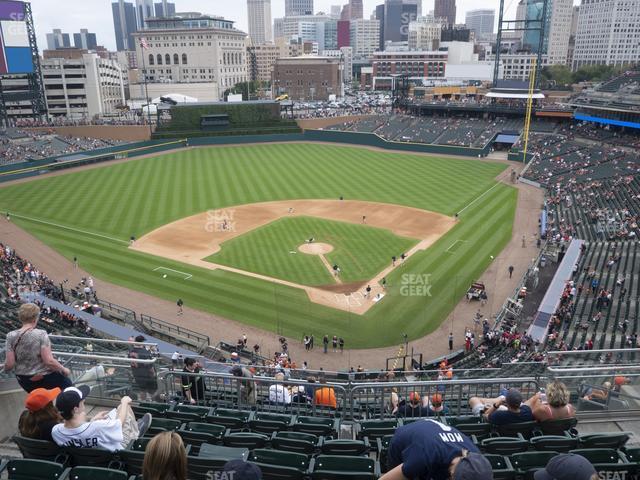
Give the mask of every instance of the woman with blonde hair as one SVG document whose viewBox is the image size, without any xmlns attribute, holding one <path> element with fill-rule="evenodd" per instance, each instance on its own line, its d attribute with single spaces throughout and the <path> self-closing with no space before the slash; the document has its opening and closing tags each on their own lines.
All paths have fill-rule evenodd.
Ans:
<svg viewBox="0 0 640 480">
<path fill-rule="evenodd" d="M 149 441 L 145 450 L 142 473 L 144 480 L 186 480 L 187 476 L 187 454 L 181 437 L 176 432 L 168 431 L 157 435 Z"/>
<path fill-rule="evenodd" d="M 6 372 L 14 370 L 19 384 L 27 393 L 38 388 L 52 389 L 57 387 L 63 390 L 73 384 L 69 378 L 71 372 L 57 361 L 52 354 L 51 343 L 46 330 L 36 329 L 41 310 L 36 304 L 27 303 L 20 306 L 18 310 L 18 317 L 22 324 L 21 328 L 8 333 L 6 337 L 6 355 L 4 368 Z"/>
<path fill-rule="evenodd" d="M 531 397 L 526 403 L 531 409 L 535 420 L 542 422 L 548 420 L 556 420 L 567 419 L 575 417 L 576 412 L 574 407 L 570 403 L 570 393 L 565 384 L 559 381 L 555 380 L 548 384 L 544 393 L 540 392 Z"/>
</svg>

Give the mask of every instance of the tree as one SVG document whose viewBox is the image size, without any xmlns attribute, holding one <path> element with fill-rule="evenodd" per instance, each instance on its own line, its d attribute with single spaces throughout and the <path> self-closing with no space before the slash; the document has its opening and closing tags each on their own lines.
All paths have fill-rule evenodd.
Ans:
<svg viewBox="0 0 640 480">
<path fill-rule="evenodd" d="M 564 65 L 552 65 L 543 68 L 541 74 L 542 79 L 547 81 L 547 83 L 553 86 L 564 86 L 562 87 L 570 86 L 573 82 L 573 77 L 572 73 L 568 67 Z"/>
</svg>

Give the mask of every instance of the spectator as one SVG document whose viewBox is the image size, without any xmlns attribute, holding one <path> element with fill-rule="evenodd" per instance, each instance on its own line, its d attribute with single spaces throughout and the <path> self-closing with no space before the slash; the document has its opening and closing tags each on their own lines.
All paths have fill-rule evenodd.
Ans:
<svg viewBox="0 0 640 480">
<path fill-rule="evenodd" d="M 144 435 L 151 423 L 152 417 L 147 413 L 137 423 L 130 407 L 131 398 L 126 396 L 121 399 L 120 404 L 117 408 L 109 412 L 104 411 L 99 413 L 90 420 L 87 419 L 85 400 L 90 392 L 90 388 L 84 385 L 79 387 L 70 387 L 61 392 L 55 400 L 55 405 L 64 420 L 63 424 L 55 425 L 52 430 L 52 436 L 55 442 L 61 446 L 88 448 L 101 448 L 111 451 L 115 451 L 126 448 L 134 440 Z"/>
<path fill-rule="evenodd" d="M 190 357 L 185 359 L 182 378 L 182 390 L 183 396 L 190 404 L 195 404 L 199 401 L 203 401 L 205 397 L 205 392 L 206 388 L 202 377 L 196 374 L 200 373 L 201 368 L 200 364 L 193 358 Z"/>
<path fill-rule="evenodd" d="M 488 460 L 479 453 L 478 449 L 469 438 L 454 428 L 432 420 L 416 421 L 398 428 L 391 441 L 388 454 L 388 463 L 389 471 L 380 478 L 382 480 L 424 479 L 443 480 L 451 479 L 456 480 L 470 479 L 477 480 L 489 480 L 493 478 L 492 468 Z"/>
<path fill-rule="evenodd" d="M 135 385 L 142 395 L 147 397 L 146 400 L 152 400 L 154 395 L 158 388 L 157 377 L 153 363 L 143 363 L 131 362 L 131 369 L 134 379 Z M 139 334 L 135 339 L 135 343 L 129 353 L 129 358 L 141 360 L 152 360 L 152 354 L 144 347 L 145 337 Z"/>
<path fill-rule="evenodd" d="M 230 373 L 236 377 L 244 378 L 246 380 L 241 380 L 238 382 L 239 386 L 239 398 L 241 403 L 255 405 L 257 398 L 257 394 L 253 380 L 253 374 L 247 368 L 237 365 L 230 370 Z"/>
<path fill-rule="evenodd" d="M 547 463 L 546 467 L 535 472 L 534 477 L 535 480 L 598 480 L 599 476 L 592 464 L 586 458 L 576 454 L 569 453 L 556 455 Z"/>
<path fill-rule="evenodd" d="M 54 442 L 51 433 L 52 428 L 63 421 L 62 417 L 54 405 L 53 402 L 61 391 L 58 387 L 49 390 L 42 388 L 35 389 L 26 396 L 25 403 L 26 409 L 20 417 L 18 426 L 21 435 L 24 437 Z"/>
<path fill-rule="evenodd" d="M 142 472 L 144 480 L 186 480 L 187 476 L 187 454 L 182 439 L 179 434 L 173 431 L 167 431 L 154 436 L 148 443 L 146 448 L 143 463 Z"/>
<path fill-rule="evenodd" d="M 448 415 L 448 408 L 444 405 L 444 401 L 442 395 L 437 393 L 428 398 L 423 399 L 423 406 L 427 411 L 427 415 L 432 416 Z"/>
<path fill-rule="evenodd" d="M 410 417 L 408 418 L 428 416 L 427 410 L 422 406 L 421 398 L 418 392 L 410 392 L 408 402 L 404 401 L 401 402 L 397 410 L 397 416 L 402 417 Z"/>
<path fill-rule="evenodd" d="M 333 408 L 337 408 L 337 402 L 334 388 L 327 385 L 326 377 L 321 377 L 319 380 L 320 386 L 315 391 L 314 397 L 314 401 L 315 405 L 320 406 L 324 406 Z"/>
<path fill-rule="evenodd" d="M 291 404 L 291 394 L 288 388 L 282 383 L 273 383 L 269 388 L 269 401 L 274 404 L 282 404 L 287 405 Z M 277 373 L 273 378 L 278 382 L 283 382 L 285 377 L 283 373 Z"/>
<path fill-rule="evenodd" d="M 603 383 L 602 387 L 598 387 L 588 388 L 584 394 L 583 398 L 586 400 L 596 401 L 601 403 L 605 403 L 611 391 L 612 387 L 611 382 L 608 381 Z"/>
<path fill-rule="evenodd" d="M 63 366 L 53 357 L 50 340 L 46 331 L 36 328 L 40 314 L 40 308 L 31 302 L 20 306 L 18 310 L 18 317 L 23 326 L 19 329 L 9 332 L 6 338 L 6 355 L 4 369 L 8 372 L 15 369 L 16 378 L 21 387 L 28 393 L 37 388 L 43 388 L 50 389 L 58 387 L 62 390 L 72 385 L 70 374 L 70 370 Z"/>
<path fill-rule="evenodd" d="M 533 416 L 530 407 L 523 403 L 523 399 L 521 394 L 517 389 L 511 388 L 506 394 L 504 400 L 501 398 L 489 407 L 485 414 L 486 419 L 491 423 L 495 425 L 501 425 L 533 421 Z M 505 405 L 507 409 L 499 408 Z"/>
<path fill-rule="evenodd" d="M 262 480 L 262 473 L 260 469 L 256 464 L 238 459 L 228 461 L 223 467 L 222 473 L 227 474 L 224 478 L 243 480 Z"/>
<path fill-rule="evenodd" d="M 575 409 L 570 403 L 570 392 L 564 384 L 558 381 L 554 381 L 546 386 L 546 401 L 542 393 L 538 393 L 529 399 L 526 403 L 531 409 L 534 419 L 540 422 L 548 420 L 566 419 L 575 417 Z"/>
</svg>

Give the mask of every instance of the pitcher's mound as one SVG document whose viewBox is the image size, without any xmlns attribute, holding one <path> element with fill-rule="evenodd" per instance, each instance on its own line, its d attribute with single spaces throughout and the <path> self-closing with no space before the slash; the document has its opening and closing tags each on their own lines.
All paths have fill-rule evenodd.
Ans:
<svg viewBox="0 0 640 480">
<path fill-rule="evenodd" d="M 299 246 L 298 249 L 300 252 L 313 255 L 321 255 L 329 253 L 334 249 L 332 245 L 324 243 L 306 243 Z"/>
</svg>

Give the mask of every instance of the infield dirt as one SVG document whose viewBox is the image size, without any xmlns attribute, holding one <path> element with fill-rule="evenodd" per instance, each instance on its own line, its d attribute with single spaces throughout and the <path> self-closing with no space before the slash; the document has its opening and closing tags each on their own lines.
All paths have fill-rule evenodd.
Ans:
<svg viewBox="0 0 640 480">
<path fill-rule="evenodd" d="M 406 253 L 409 256 L 432 245 L 455 225 L 455 219 L 444 215 L 415 208 L 398 205 L 350 200 L 289 200 L 242 205 L 204 212 L 178 220 L 154 230 L 137 240 L 130 248 L 134 250 L 209 269 L 221 269 L 305 290 L 310 300 L 316 303 L 358 314 L 364 314 L 376 303 L 370 299 L 384 291 L 378 282 L 401 264 L 397 261 L 395 267 L 390 264 L 374 278 L 361 283 L 341 285 L 337 292 L 333 285 L 328 288 L 306 286 L 228 266 L 213 263 L 203 260 L 221 250 L 223 242 L 227 241 L 284 217 L 308 216 L 387 229 L 399 236 L 418 239 L 419 243 Z M 372 294 L 369 299 L 363 301 L 359 295 L 355 303 L 339 296 L 356 294 L 365 283 L 372 285 Z"/>
</svg>

